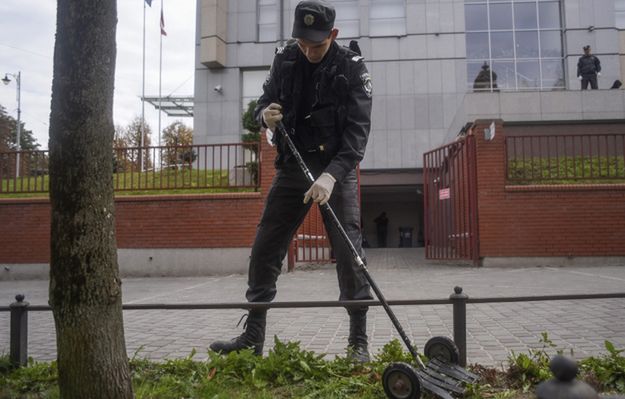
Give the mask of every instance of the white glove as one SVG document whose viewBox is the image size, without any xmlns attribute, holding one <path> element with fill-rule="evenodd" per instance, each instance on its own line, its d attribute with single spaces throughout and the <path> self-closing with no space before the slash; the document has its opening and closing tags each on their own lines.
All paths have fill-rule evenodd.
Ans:
<svg viewBox="0 0 625 399">
<path fill-rule="evenodd" d="M 582 81 L 580 80 L 582 80 L 582 76 L 578 76 L 578 80 Z"/>
<path fill-rule="evenodd" d="M 282 120 L 283 116 L 281 112 L 282 106 L 276 103 L 272 103 L 262 111 L 262 117 L 264 122 L 267 127 L 273 131 L 278 121 Z"/>
<path fill-rule="evenodd" d="M 598 72 L 597 75 L 598 76 L 600 77 L 601 76 L 601 72 Z"/>
<path fill-rule="evenodd" d="M 317 202 L 321 205 L 325 205 L 329 201 L 334 185 L 336 181 L 334 177 L 328 173 L 323 172 L 319 177 L 312 185 L 306 193 L 303 201 L 306 205 L 312 197 L 314 202 Z"/>
</svg>

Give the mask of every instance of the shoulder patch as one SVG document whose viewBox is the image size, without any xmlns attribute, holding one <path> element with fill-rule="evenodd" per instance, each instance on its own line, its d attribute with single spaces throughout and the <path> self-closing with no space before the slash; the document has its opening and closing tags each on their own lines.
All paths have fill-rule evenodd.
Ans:
<svg viewBox="0 0 625 399">
<path fill-rule="evenodd" d="M 372 85 L 370 73 L 366 72 L 360 76 L 363 86 L 363 88 L 367 96 L 367 97 L 371 98 L 372 96 Z"/>
<path fill-rule="evenodd" d="M 364 59 L 362 56 L 359 56 L 357 55 L 353 57 L 350 59 L 354 62 L 358 62 Z"/>
<path fill-rule="evenodd" d="M 282 54 L 284 52 L 285 48 L 286 47 L 277 47 L 275 51 L 275 54 Z"/>
</svg>

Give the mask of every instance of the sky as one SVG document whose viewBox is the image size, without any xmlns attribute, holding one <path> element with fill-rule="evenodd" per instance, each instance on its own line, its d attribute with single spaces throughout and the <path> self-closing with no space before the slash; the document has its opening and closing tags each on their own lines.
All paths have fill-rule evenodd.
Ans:
<svg viewBox="0 0 625 399">
<path fill-rule="evenodd" d="M 21 113 L 25 128 L 32 131 L 42 149 L 48 148 L 50 106 L 53 71 L 53 58 L 56 27 L 56 0 L 0 0 L 0 79 L 7 73 L 14 74 L 21 72 Z M 165 29 L 168 35 L 163 37 L 162 95 L 193 96 L 195 46 L 196 0 L 156 0 L 152 0 L 152 7 L 146 8 L 146 53 L 145 96 L 157 96 L 159 85 L 159 58 L 160 8 L 163 1 Z M 141 115 L 143 36 L 143 0 L 117 0 L 118 15 L 117 36 L 117 52 L 114 100 L 114 124 L 125 126 L 134 118 Z M 8 85 L 0 84 L 0 103 L 12 117 L 17 118 L 17 88 L 14 77 L 8 76 L 13 81 Z M 158 124 L 158 113 L 151 104 L 145 103 L 145 117 L 153 132 L 152 141 L 155 145 Z M 179 118 L 172 118 L 163 113 L 161 123 L 162 129 Z M 193 125 L 193 118 L 181 118 L 188 127 Z"/>
</svg>

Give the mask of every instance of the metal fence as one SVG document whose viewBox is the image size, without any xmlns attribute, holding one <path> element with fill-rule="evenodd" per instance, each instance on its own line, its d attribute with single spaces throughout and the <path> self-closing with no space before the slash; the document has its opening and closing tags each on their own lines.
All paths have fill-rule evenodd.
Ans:
<svg viewBox="0 0 625 399">
<path fill-rule="evenodd" d="M 477 210 L 477 196 L 476 157 L 475 137 L 470 134 L 450 144 L 424 153 L 424 184 L 425 254 L 427 259 L 460 259 L 469 260 L 476 264 L 479 260 Z"/>
<path fill-rule="evenodd" d="M 180 146 L 165 146 L 114 148 L 111 160 L 113 167 L 113 184 L 115 191 L 189 190 L 196 189 L 258 189 L 260 185 L 260 142 L 244 143 L 213 144 Z M 49 191 L 48 163 L 49 159 L 48 151 L 16 151 L 11 152 L 0 152 L 0 194 L 44 193 Z"/>
<path fill-rule="evenodd" d="M 617 293 L 586 294 L 576 295 L 556 295 L 513 297 L 494 297 L 470 298 L 461 287 L 454 287 L 453 292 L 448 299 L 392 300 L 386 302 L 391 306 L 452 305 L 453 329 L 453 339 L 459 350 L 459 363 L 462 367 L 467 365 L 466 355 L 467 351 L 467 304 L 501 303 L 520 302 L 548 301 L 583 300 L 625 298 L 625 292 Z M 200 310 L 233 309 L 307 308 L 382 306 L 381 302 L 374 300 L 355 300 L 353 301 L 307 301 L 240 303 L 184 304 L 126 304 L 122 306 L 123 310 Z M 27 364 L 28 354 L 28 313 L 34 311 L 52 311 L 51 307 L 47 305 L 37 305 L 33 306 L 26 302 L 24 295 L 16 295 L 16 301 L 8 306 L 0 306 L 0 312 L 10 311 L 10 361 L 15 366 L 23 366 Z"/>
<path fill-rule="evenodd" d="M 510 136 L 505 137 L 505 164 L 507 180 L 512 184 L 587 183 L 604 183 L 625 182 L 625 133 L 619 134 L 544 135 Z"/>
</svg>

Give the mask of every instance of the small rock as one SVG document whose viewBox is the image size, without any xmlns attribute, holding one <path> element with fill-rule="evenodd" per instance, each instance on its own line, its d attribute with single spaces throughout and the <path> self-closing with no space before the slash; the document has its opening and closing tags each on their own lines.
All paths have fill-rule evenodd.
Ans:
<svg viewBox="0 0 625 399">
<path fill-rule="evenodd" d="M 552 358 L 549 367 L 553 374 L 558 380 L 563 381 L 572 381 L 577 376 L 578 372 L 578 365 L 574 360 L 561 355 L 557 355 Z"/>
</svg>

